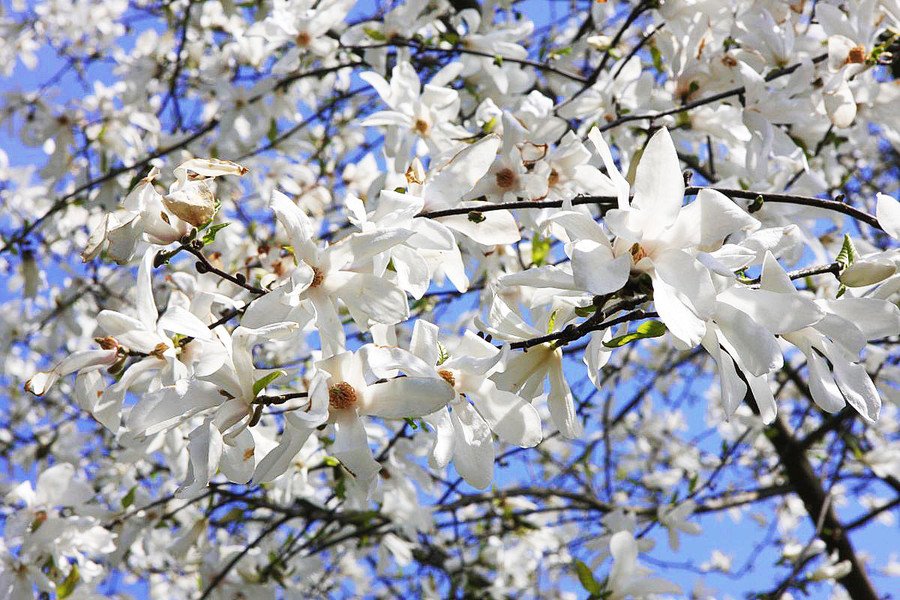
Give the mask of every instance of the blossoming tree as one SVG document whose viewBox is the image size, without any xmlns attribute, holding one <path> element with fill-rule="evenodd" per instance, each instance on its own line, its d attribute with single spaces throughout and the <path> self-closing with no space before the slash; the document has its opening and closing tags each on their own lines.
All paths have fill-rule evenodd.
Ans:
<svg viewBox="0 0 900 600">
<path fill-rule="evenodd" d="M 900 5 L 894 0 L 573 0 L 566 2 L 499 0 L 171 0 L 10 0 L 0 8 L 3 144 L 0 153 L 0 267 L 6 279 L 0 309 L 3 493 L 0 596 L 61 598 L 586 597 L 722 596 L 879 598 L 900 571 L 893 528 L 900 497 L 897 340 L 900 333 L 900 205 L 897 200 L 900 137 Z"/>
</svg>

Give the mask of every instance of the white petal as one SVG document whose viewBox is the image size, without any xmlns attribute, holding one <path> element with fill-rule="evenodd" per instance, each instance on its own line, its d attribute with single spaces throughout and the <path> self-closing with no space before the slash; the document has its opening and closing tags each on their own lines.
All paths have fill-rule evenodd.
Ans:
<svg viewBox="0 0 900 600">
<path fill-rule="evenodd" d="M 601 295 L 610 294 L 619 290 L 626 284 L 629 278 L 632 261 L 631 257 L 626 254 L 617 258 L 613 257 L 612 251 L 604 245 L 597 245 L 587 240 L 574 245 L 572 256 L 572 265 L 575 282 L 579 289 L 587 291 L 595 295 Z"/>
<path fill-rule="evenodd" d="M 724 406 L 725 418 L 729 419 L 744 400 L 747 391 L 747 387 L 738 374 L 732 357 L 720 347 L 718 337 L 713 329 L 708 329 L 703 338 L 703 346 L 718 365 L 719 369 L 720 392 Z"/>
<path fill-rule="evenodd" d="M 440 350 L 438 344 L 438 338 L 439 330 L 438 326 L 423 319 L 417 319 L 414 325 L 410 343 L 410 352 L 421 359 L 428 365 L 436 365 L 439 359 Z"/>
<path fill-rule="evenodd" d="M 406 295 L 400 288 L 386 280 L 369 274 L 355 273 L 338 289 L 334 291 L 344 301 L 357 323 L 363 327 L 367 327 L 367 322 L 362 316 L 375 322 L 390 325 L 398 323 L 407 319 L 409 315 L 409 309 Z"/>
<path fill-rule="evenodd" d="M 634 190 L 631 207 L 652 213 L 656 224 L 656 230 L 659 231 L 674 222 L 682 206 L 684 194 L 684 180 L 674 145 L 666 128 L 661 128 L 651 138 L 644 149 L 635 173 Z"/>
<path fill-rule="evenodd" d="M 497 282 L 503 286 L 523 286 L 539 288 L 547 288 L 571 290 L 577 289 L 572 274 L 558 266 L 552 265 L 537 267 L 532 267 L 522 271 L 501 276 Z"/>
<path fill-rule="evenodd" d="M 883 229 L 892 237 L 897 240 L 900 240 L 900 202 L 891 196 L 879 192 L 876 196 L 877 201 L 876 208 L 876 218 Z"/>
<path fill-rule="evenodd" d="M 653 281 L 654 295 L 654 303 L 657 313 L 672 335 L 688 347 L 692 348 L 699 344 L 706 330 L 706 323 L 694 313 L 676 289 L 663 281 L 657 279 Z"/>
<path fill-rule="evenodd" d="M 475 393 L 471 394 L 475 399 L 476 408 L 500 439 L 508 443 L 523 447 L 533 447 L 542 440 L 541 422 L 539 414 L 533 406 L 515 394 L 498 389 L 493 381 L 486 379 Z"/>
<path fill-rule="evenodd" d="M 467 214 L 447 216 L 439 219 L 442 224 L 465 235 L 474 241 L 487 246 L 510 244 L 519 241 L 520 237 L 519 228 L 512 214 L 506 210 L 494 211 L 479 213 L 483 219 L 477 223 L 469 218 Z M 477 205 L 472 209 L 477 211 Z"/>
<path fill-rule="evenodd" d="M 717 310 L 716 321 L 724 338 L 734 353 L 734 358 L 748 371 L 753 375 L 760 376 L 780 368 L 783 364 L 783 356 L 775 336 L 760 325 L 744 312 L 724 303 L 719 303 Z"/>
<path fill-rule="evenodd" d="M 188 449 L 189 455 L 189 467 L 185 482 L 175 491 L 175 497 L 181 499 L 192 498 L 208 485 L 210 479 L 216 473 L 223 448 L 222 435 L 212 422 L 212 418 L 207 420 L 196 428 L 189 435 Z"/>
<path fill-rule="evenodd" d="M 561 360 L 559 364 L 554 363 L 549 370 L 550 391 L 548 397 L 548 406 L 553 422 L 563 436 L 570 439 L 579 437 L 583 431 L 583 426 L 575 410 L 574 400 L 564 375 Z"/>
<path fill-rule="evenodd" d="M 170 333 L 177 333 L 190 336 L 199 339 L 207 340 L 212 339 L 212 334 L 207 325 L 202 322 L 198 317 L 182 307 L 169 305 L 165 313 L 159 318 L 158 327 Z"/>
<path fill-rule="evenodd" d="M 829 312 L 842 318 L 856 326 L 867 340 L 872 340 L 891 336 L 900 335 L 900 308 L 891 302 L 875 298 L 859 298 L 844 297 L 834 300 L 820 300 L 819 304 Z"/>
<path fill-rule="evenodd" d="M 781 293 L 760 289 L 753 289 L 735 286 L 719 295 L 720 303 L 727 303 L 741 310 L 773 334 L 781 334 L 793 332 L 818 323 L 825 316 L 825 312 L 815 301 L 796 292 L 790 293 Z"/>
<path fill-rule="evenodd" d="M 374 460 L 363 424 L 354 411 L 335 411 L 340 413 L 335 422 L 335 440 L 330 450 L 333 454 L 361 484 L 366 489 L 381 468 L 380 464 Z"/>
<path fill-rule="evenodd" d="M 846 402 L 831 373 L 824 358 L 814 350 L 810 350 L 807 354 L 808 369 L 809 373 L 808 383 L 813 400 L 824 410 L 830 413 L 836 413 L 845 406 Z"/>
<path fill-rule="evenodd" d="M 453 426 L 453 460 L 455 468 L 460 475 L 470 485 L 478 489 L 485 489 L 490 485 L 493 478 L 494 456 L 494 445 L 489 426 L 469 403 L 459 403 L 450 414 Z"/>
<path fill-rule="evenodd" d="M 423 189 L 422 195 L 430 211 L 436 208 L 448 208 L 457 206 L 460 201 L 488 171 L 493 163 L 501 143 L 497 135 L 489 135 L 463 149 L 445 164 L 439 167 L 438 171 L 430 177 Z"/>
<path fill-rule="evenodd" d="M 853 122 L 857 113 L 857 106 L 852 92 L 846 80 L 842 80 L 835 90 L 829 93 L 823 93 L 823 99 L 826 111 L 835 127 L 840 128 L 848 128 Z"/>
<path fill-rule="evenodd" d="M 454 389 L 443 379 L 438 377 L 402 377 L 369 386 L 366 391 L 365 404 L 360 406 L 361 413 L 387 418 L 414 418 L 433 413 L 443 407 L 455 397 Z"/>
<path fill-rule="evenodd" d="M 254 473 L 256 465 L 255 454 L 255 444 L 253 435 L 248 428 L 244 428 L 235 436 L 229 436 L 225 441 L 220 462 L 220 468 L 223 475 L 231 482 L 241 484 L 249 482 Z"/>
</svg>

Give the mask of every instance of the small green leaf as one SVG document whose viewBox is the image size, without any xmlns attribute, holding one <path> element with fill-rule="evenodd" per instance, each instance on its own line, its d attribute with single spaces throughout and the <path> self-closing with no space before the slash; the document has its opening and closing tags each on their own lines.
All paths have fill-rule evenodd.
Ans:
<svg viewBox="0 0 900 600">
<path fill-rule="evenodd" d="M 666 329 L 665 325 L 658 321 L 650 320 L 642 323 L 637 327 L 635 331 L 621 336 L 616 337 L 607 342 L 603 342 L 604 346 L 611 348 L 617 348 L 625 345 L 637 340 L 641 339 L 659 337 L 665 333 Z"/>
<path fill-rule="evenodd" d="M 659 50 L 655 45 L 651 45 L 650 50 L 651 57 L 652 63 L 654 67 L 658 72 L 662 73 L 664 69 L 661 52 Z"/>
<path fill-rule="evenodd" d="M 503 57 L 499 54 L 494 56 L 493 62 L 496 66 L 501 67 L 503 66 Z"/>
<path fill-rule="evenodd" d="M 225 524 L 235 522 L 244 521 L 244 511 L 239 508 L 231 508 L 217 523 Z"/>
<path fill-rule="evenodd" d="M 254 397 L 258 395 L 266 386 L 276 379 L 287 373 L 279 370 L 280 371 L 275 371 L 268 374 L 256 381 L 253 385 L 253 393 Z"/>
<path fill-rule="evenodd" d="M 532 239 L 531 248 L 531 252 L 532 264 L 535 266 L 541 266 L 545 264 L 550 252 L 551 246 L 551 242 L 549 238 L 544 238 L 536 234 Z"/>
<path fill-rule="evenodd" d="M 575 314 L 580 317 L 588 317 L 595 313 L 598 307 L 593 304 L 583 307 L 576 307 L 574 310 Z"/>
<path fill-rule="evenodd" d="M 485 122 L 482 126 L 482 131 L 485 133 L 491 133 L 497 125 L 497 117 L 493 117 Z"/>
<path fill-rule="evenodd" d="M 230 225 L 229 221 L 228 222 L 220 223 L 209 226 L 204 233 L 202 240 L 203 244 L 206 245 L 213 243 L 215 241 L 216 235 L 220 230 Z"/>
<path fill-rule="evenodd" d="M 476 223 L 480 223 L 486 220 L 486 218 L 481 212 L 475 211 L 470 211 L 467 215 L 469 221 Z"/>
<path fill-rule="evenodd" d="M 336 458 L 331 456 L 326 456 L 323 460 L 324 464 L 329 467 L 337 467 L 340 465 L 340 461 Z"/>
<path fill-rule="evenodd" d="M 72 564 L 71 568 L 65 579 L 56 587 L 57 597 L 60 600 L 67 598 L 73 593 L 75 588 L 80 580 L 80 576 L 77 564 Z"/>
<path fill-rule="evenodd" d="M 590 568 L 581 560 L 575 559 L 574 564 L 574 568 L 579 581 L 585 590 L 593 596 L 601 596 L 603 589 L 601 584 L 595 578 Z"/>
<path fill-rule="evenodd" d="M 126 509 L 131 506 L 134 502 L 136 493 L 137 485 L 131 487 L 122 500 L 122 507 Z"/>
<path fill-rule="evenodd" d="M 845 234 L 842 246 L 840 251 L 836 258 L 836 262 L 841 265 L 842 270 L 848 267 L 855 261 L 857 254 L 853 241 L 849 234 Z"/>
<path fill-rule="evenodd" d="M 437 365 L 440 366 L 449 359 L 449 354 L 445 347 L 439 341 L 438 343 L 439 357 Z"/>
<path fill-rule="evenodd" d="M 559 311 L 559 309 L 555 309 L 551 314 L 548 320 L 547 329 L 547 333 L 552 332 L 555 326 L 555 322 Z"/>
<path fill-rule="evenodd" d="M 414 418 L 406 417 L 404 419 L 408 426 L 409 425 L 413 430 L 417 430 L 419 427 L 417 423 Z"/>
<path fill-rule="evenodd" d="M 387 40 L 386 35 L 382 32 L 376 29 L 365 27 L 364 30 L 365 34 L 370 38 L 376 41 L 380 41 L 382 42 Z"/>
<path fill-rule="evenodd" d="M 758 195 L 748 207 L 748 212 L 752 214 L 758 211 L 762 208 L 764 203 L 764 199 L 762 195 Z"/>
</svg>

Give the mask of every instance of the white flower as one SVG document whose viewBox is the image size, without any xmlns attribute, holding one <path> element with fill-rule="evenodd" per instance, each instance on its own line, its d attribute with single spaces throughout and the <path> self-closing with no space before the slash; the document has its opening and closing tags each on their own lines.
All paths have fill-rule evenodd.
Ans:
<svg viewBox="0 0 900 600">
<path fill-rule="evenodd" d="M 444 406 L 454 398 L 454 390 L 445 379 L 436 374 L 422 374 L 405 368 L 412 362 L 397 348 L 391 356 L 398 359 L 394 363 L 380 364 L 382 368 L 404 369 L 406 376 L 393 378 L 383 382 L 370 383 L 366 376 L 369 370 L 366 358 L 371 349 L 365 348 L 357 352 L 345 352 L 317 362 L 315 367 L 321 373 L 315 377 L 310 389 L 310 397 L 313 405 L 328 404 L 329 421 L 334 424 L 335 440 L 330 450 L 366 489 L 381 467 L 373 458 L 361 416 L 373 416 L 389 419 L 416 418 L 430 414 Z"/>
</svg>

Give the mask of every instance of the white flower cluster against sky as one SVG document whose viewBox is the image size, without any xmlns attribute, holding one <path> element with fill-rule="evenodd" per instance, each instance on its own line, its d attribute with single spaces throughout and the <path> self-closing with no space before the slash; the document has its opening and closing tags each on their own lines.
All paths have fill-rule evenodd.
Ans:
<svg viewBox="0 0 900 600">
<path fill-rule="evenodd" d="M 900 300 L 900 4 L 895 0 L 418 0 L 369 2 L 346 0 L 5 0 L 0 7 L 0 273 L 0 463 L 1 597 L 231 599 L 364 597 L 483 598 L 881 598 L 898 584 L 900 549 L 893 543 L 900 496 L 900 441 L 898 437 Z"/>
</svg>

